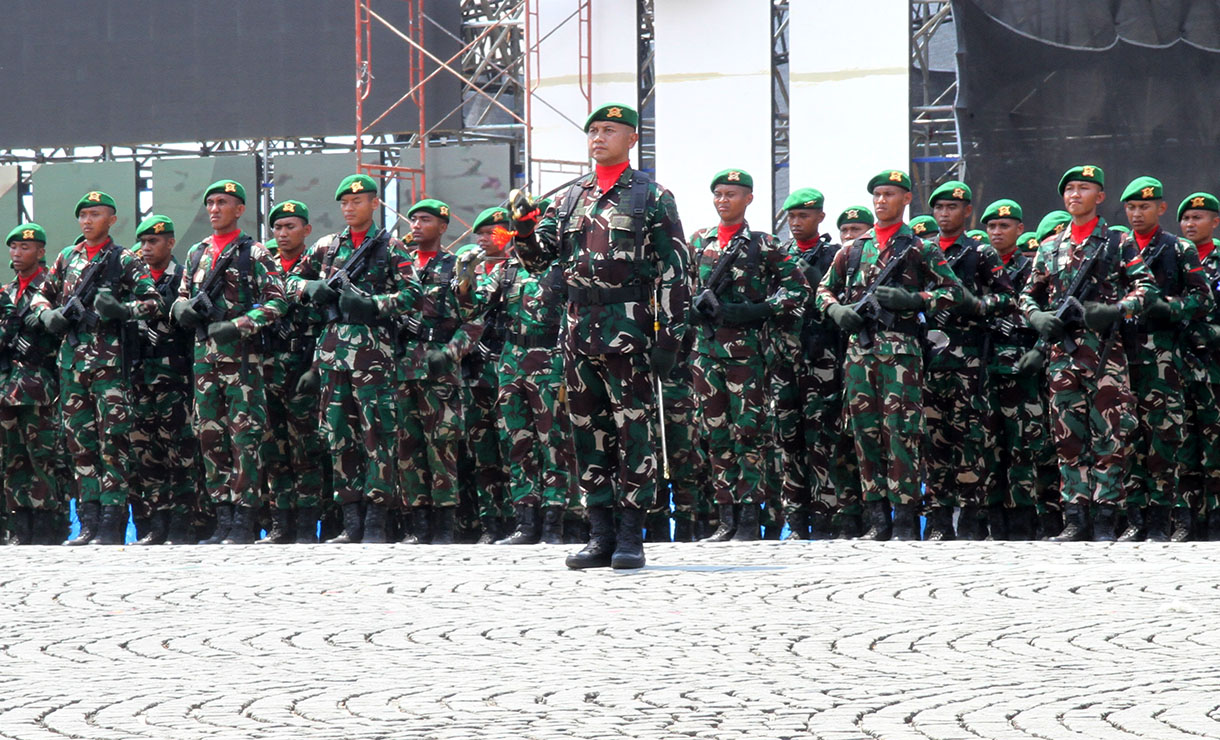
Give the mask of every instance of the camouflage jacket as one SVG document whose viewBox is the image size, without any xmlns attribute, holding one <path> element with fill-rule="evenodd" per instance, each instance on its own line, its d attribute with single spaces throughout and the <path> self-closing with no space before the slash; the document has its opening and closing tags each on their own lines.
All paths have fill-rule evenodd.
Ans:
<svg viewBox="0 0 1220 740">
<path fill-rule="evenodd" d="M 831 304 L 840 303 L 851 305 L 859 301 L 885 267 L 893 253 L 895 244 L 904 239 L 912 240 L 903 254 L 904 264 L 899 276 L 888 284 L 921 293 L 926 311 L 946 311 L 961 301 L 961 284 L 948 266 L 940 249 L 915 237 L 909 226 L 903 223 L 892 238 L 883 256 L 878 250 L 874 230 L 870 230 L 850 244 L 844 245 L 836 254 L 830 268 L 817 288 L 816 301 L 818 310 L 824 314 Z M 876 329 L 873 343 L 868 349 L 860 348 L 858 332 L 849 335 L 848 352 L 852 354 L 897 355 L 922 355 L 922 350 L 915 311 L 898 313 L 896 330 Z M 860 249 L 860 267 L 854 274 L 848 274 L 851 251 L 856 248 Z"/>
<path fill-rule="evenodd" d="M 462 385 L 461 360 L 479 342 L 483 328 L 482 323 L 473 317 L 471 305 L 463 305 L 454 289 L 453 278 L 456 267 L 456 256 L 443 251 L 437 253 L 424 267 L 418 270 L 420 291 L 414 312 L 406 318 L 409 327 L 402 335 L 402 350 L 404 355 L 398 366 L 399 380 L 422 380 L 426 378 L 436 383 L 451 385 Z M 430 377 L 427 360 L 428 353 L 434 350 L 445 350 L 448 358 L 444 372 Z M 408 248 L 412 264 L 418 264 L 418 251 Z"/>
<path fill-rule="evenodd" d="M 1035 311 L 1055 309 L 1063 299 L 1076 273 L 1097 250 L 1106 246 L 1111 240 L 1104 219 L 1099 218 L 1093 232 L 1080 244 L 1072 243 L 1070 227 L 1055 237 L 1043 242 L 1036 256 L 1030 277 L 1019 297 L 1019 307 L 1026 319 Z M 1108 271 L 1100 275 L 1102 268 L 1095 268 L 1089 300 L 1119 305 L 1127 318 L 1141 313 L 1147 301 L 1158 293 L 1151 273 L 1136 250 L 1120 246 L 1119 253 L 1110 260 Z M 1077 344 L 1076 352 L 1069 354 L 1061 340 L 1050 344 L 1049 370 L 1069 365 L 1095 372 L 1099 365 L 1102 348 L 1108 337 L 1113 336 L 1109 358 L 1115 359 L 1124 355 L 1121 332 L 1107 332 L 1104 336 L 1082 325 L 1069 328 L 1069 334 Z"/>
<path fill-rule="evenodd" d="M 1213 297 L 1213 304 L 1203 320 L 1215 327 L 1220 327 L 1220 239 L 1213 239 L 1213 248 L 1201 250 L 1196 246 L 1196 253 L 1202 252 L 1201 266 Z M 1203 360 L 1202 367 L 1192 367 L 1192 377 L 1199 382 L 1220 383 L 1220 346 L 1215 347 L 1197 347 L 1196 354 Z"/>
<path fill-rule="evenodd" d="M 248 237 L 242 233 L 213 258 L 213 235 L 187 250 L 187 273 L 194 266 L 194 273 L 185 275 L 179 287 L 178 301 L 188 301 L 195 295 L 215 264 L 225 260 L 227 255 L 234 254 L 227 266 L 214 302 L 223 312 L 223 320 L 234 321 L 242 336 L 238 341 L 221 346 L 205 336 L 195 344 L 195 361 L 209 364 L 247 360 L 260 361 L 263 353 L 258 333 L 278 319 L 286 309 L 283 279 L 278 263 L 261 243 L 254 241 L 250 246 L 249 274 L 243 274 L 240 256 L 241 243 Z"/>
<path fill-rule="evenodd" d="M 476 304 L 483 307 L 485 317 L 498 311 L 504 331 L 504 342 L 498 370 L 500 378 L 542 374 L 557 374 L 560 366 L 559 336 L 566 299 L 562 269 L 557 265 L 541 276 L 529 272 L 515 262 L 503 262 L 489 274 L 480 277 L 475 296 Z"/>
<path fill-rule="evenodd" d="M 1004 265 L 1004 271 L 1014 290 L 1013 301 L 992 313 L 991 318 L 993 347 L 988 371 L 993 374 L 1007 375 L 1016 374 L 1015 365 L 1022 355 L 1036 344 L 1037 334 L 1027 324 L 1017 305 L 1016 297 L 1027 283 L 1032 272 L 1034 258 L 1015 250 Z"/>
<path fill-rule="evenodd" d="M 701 292 L 725 251 L 736 248 L 738 253 L 729 271 L 727 286 L 716 296 L 721 303 L 742 302 L 766 302 L 774 317 L 792 313 L 802 307 L 810 294 L 810 287 L 796 260 L 786 251 L 777 246 L 772 236 L 763 232 L 752 232 L 746 222 L 724 250 L 720 249 L 717 226 L 695 232 L 690 241 L 696 295 Z M 699 319 L 695 350 L 698 354 L 718 359 L 762 358 L 769 352 L 767 329 L 772 320 L 762 320 L 753 325 L 733 325 L 722 322 L 708 323 L 696 312 L 692 311 L 692 324 Z"/>
<path fill-rule="evenodd" d="M 301 371 L 311 365 L 316 348 L 318 335 L 323 319 L 323 314 L 314 307 L 305 305 L 288 293 L 291 286 L 290 277 L 304 261 L 304 251 L 286 270 L 276 247 L 270 247 L 269 251 L 280 266 L 285 278 L 285 308 L 283 314 L 262 332 L 264 355 L 264 365 L 284 368 L 294 372 Z"/>
<path fill-rule="evenodd" d="M 774 341 L 780 361 L 789 362 L 809 360 L 815 352 L 837 351 L 839 333 L 836 325 L 816 308 L 816 289 L 829 269 L 840 246 L 833 242 L 829 234 L 823 234 L 810 249 L 802 250 L 795 240 L 790 240 L 780 248 L 795 260 L 797 268 L 804 276 L 809 288 L 806 301 L 793 311 L 775 317 L 772 325 Z"/>
<path fill-rule="evenodd" d="M 945 260 L 966 289 L 983 303 L 984 316 L 969 315 L 952 311 L 928 311 L 928 320 L 943 329 L 950 341 L 948 348 L 929 361 L 929 368 L 936 369 L 978 368 L 988 332 L 987 317 L 1003 313 L 1015 304 L 1014 288 L 1005 271 L 1003 262 L 994 248 L 974 240 L 963 233 L 947 248 L 941 249 Z"/>
<path fill-rule="evenodd" d="M 1193 243 L 1164 231 L 1158 227 L 1148 246 L 1141 251 L 1133 235 L 1125 234 L 1123 238 L 1124 248 L 1139 251 L 1153 278 L 1161 297 L 1170 307 L 1171 316 L 1168 320 L 1158 321 L 1139 315 L 1123 322 L 1124 344 L 1130 363 L 1145 364 L 1155 362 L 1158 353 L 1177 351 L 1181 342 L 1186 340 L 1186 331 L 1191 321 L 1203 319 L 1213 306 L 1213 297 L 1196 249 Z"/>
<path fill-rule="evenodd" d="M 135 322 L 139 338 L 140 356 L 136 365 L 138 372 L 133 376 L 135 382 L 150 385 L 162 383 L 177 384 L 190 383 L 195 343 L 194 331 L 183 329 L 170 321 L 166 315 Z M 172 305 L 178 296 L 185 268 L 173 257 L 162 275 L 154 280 L 155 288 L 166 306 Z"/>
<path fill-rule="evenodd" d="M 341 319 L 323 325 L 317 341 L 315 364 L 321 368 L 347 371 L 376 369 L 388 372 L 393 368 L 396 324 L 402 313 L 412 308 L 418 299 L 420 287 L 412 259 L 403 243 L 392 237 L 383 255 L 375 255 L 368 268 L 354 282 L 356 288 L 374 297 L 380 318 L 376 323 L 369 325 L 345 322 Z M 343 232 L 322 237 L 299 258 L 287 280 L 289 300 L 301 303 L 307 281 L 328 278 L 341 268 L 355 250 L 350 235 L 350 228 L 345 228 Z M 333 251 L 333 259 L 327 264 L 328 253 Z"/>
<path fill-rule="evenodd" d="M 58 398 L 58 374 L 55 356 L 62 339 L 39 328 L 32 330 L 23 325 L 24 314 L 32 310 L 32 303 L 47 275 L 45 268 L 36 275 L 19 297 L 20 285 L 17 279 L 0 289 L 0 405 L 22 406 L 27 405 L 52 405 Z"/>
<path fill-rule="evenodd" d="M 680 326 L 685 322 L 689 303 L 686 243 L 672 194 L 654 182 L 648 182 L 642 241 L 637 253 L 635 223 L 629 202 L 635 171 L 628 167 L 609 191 L 602 193 L 593 173 L 574 185 L 577 202 L 565 226 L 556 218 L 567 194 L 551 206 L 531 236 L 517 239 L 516 248 L 526 269 L 540 275 L 555 261 L 563 267 L 568 294 L 565 317 L 565 345 L 575 353 L 589 355 L 644 352 L 654 343 L 670 351 L 678 351 Z"/>
<path fill-rule="evenodd" d="M 127 249 L 110 242 L 108 246 L 96 253 L 92 261 L 114 259 L 113 268 L 102 267 L 103 277 L 96 285 L 100 288 L 108 288 L 131 312 L 131 319 L 147 319 L 162 316 L 165 308 L 144 262 Z M 121 339 L 122 322 L 99 319 L 94 329 L 81 326 L 70 329 L 60 349 L 59 363 L 61 368 L 83 371 L 109 367 L 120 367 L 125 359 Z M 33 312 L 39 314 L 48 309 L 60 306 L 72 296 L 83 273 L 91 262 L 83 242 L 63 249 L 52 265 L 38 293 L 33 296 Z"/>
</svg>

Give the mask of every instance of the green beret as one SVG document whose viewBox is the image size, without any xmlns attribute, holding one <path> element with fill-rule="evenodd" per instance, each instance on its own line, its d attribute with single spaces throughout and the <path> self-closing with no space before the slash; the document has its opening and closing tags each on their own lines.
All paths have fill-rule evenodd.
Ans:
<svg viewBox="0 0 1220 740">
<path fill-rule="evenodd" d="M 1049 213 L 1043 217 L 1039 224 L 1035 233 L 1039 242 L 1054 234 L 1058 234 L 1070 222 L 1072 217 L 1067 211 L 1061 210 L 1057 210 Z"/>
<path fill-rule="evenodd" d="M 980 221 L 985 224 L 992 219 L 1003 218 L 1009 218 L 1018 221 L 1023 221 L 1023 211 L 1020 205 L 1011 199 L 1002 199 L 989 204 L 984 211 Z"/>
<path fill-rule="evenodd" d="M 912 183 L 908 174 L 900 170 L 885 170 L 878 174 L 868 181 L 867 190 L 871 194 L 877 186 L 884 185 L 891 185 L 900 187 L 910 191 L 912 188 Z"/>
<path fill-rule="evenodd" d="M 1017 239 L 1016 243 L 1017 247 L 1029 250 L 1037 250 L 1040 244 L 1040 243 L 1035 232 L 1029 231 L 1031 232 L 1023 232 Z"/>
<path fill-rule="evenodd" d="M 173 235 L 175 232 L 175 227 L 173 221 L 166 216 L 154 214 L 140 222 L 136 230 L 136 237 L 137 241 L 141 236 L 148 234 L 155 235 Z"/>
<path fill-rule="evenodd" d="M 335 194 L 335 200 L 339 200 L 345 195 L 363 193 L 373 193 L 375 196 L 379 192 L 377 184 L 373 178 L 366 174 L 353 174 L 344 178 L 340 183 Z"/>
<path fill-rule="evenodd" d="M 743 170 L 735 169 L 727 169 L 719 172 L 715 175 L 709 189 L 714 190 L 716 186 L 721 184 L 741 186 L 753 190 L 753 180 L 751 175 Z"/>
<path fill-rule="evenodd" d="M 1196 209 L 1220 212 L 1220 202 L 1214 195 L 1203 192 L 1196 192 L 1186 197 L 1180 205 L 1177 212 L 1177 216 L 1180 221 L 1181 217 L 1186 210 Z"/>
<path fill-rule="evenodd" d="M 277 220 L 287 217 L 297 217 L 303 220 L 307 225 L 309 222 L 309 210 L 307 205 L 302 202 L 295 200 L 287 200 L 275 205 L 268 216 L 268 226 L 273 227 Z"/>
<path fill-rule="evenodd" d="M 930 208 L 939 200 L 954 200 L 969 203 L 972 201 L 972 190 L 966 183 L 956 180 L 952 180 L 942 184 L 933 191 L 928 202 Z"/>
<path fill-rule="evenodd" d="M 45 245 L 48 240 L 44 229 L 38 223 L 28 222 L 19 225 L 10 231 L 6 239 L 6 245 L 10 244 L 14 241 L 36 241 L 41 242 Z"/>
<path fill-rule="evenodd" d="M 824 197 L 821 192 L 813 188 L 801 188 L 791 193 L 783 204 L 782 210 L 787 211 L 801 209 L 822 209 L 824 204 Z"/>
<path fill-rule="evenodd" d="M 1099 166 L 1093 165 L 1078 165 L 1067 170 L 1062 177 L 1059 183 L 1059 193 L 1062 195 L 1065 190 L 1068 183 L 1072 181 L 1079 181 L 1097 183 L 1104 191 L 1104 171 Z"/>
<path fill-rule="evenodd" d="M 1127 227 L 1123 225 L 1119 224 L 1116 224 L 1108 226 L 1108 230 L 1109 230 L 1124 234 L 1130 234 L 1131 230 Z"/>
<path fill-rule="evenodd" d="M 406 214 L 408 218 L 417 212 L 425 212 L 441 218 L 448 222 L 450 219 L 450 210 L 449 206 L 441 201 L 429 198 L 421 200 L 413 205 Z"/>
<path fill-rule="evenodd" d="M 80 211 L 84 208 L 98 206 L 108 206 L 117 212 L 117 207 L 113 197 L 104 192 L 98 191 L 91 191 L 83 196 L 75 206 L 74 215 L 79 216 Z"/>
<path fill-rule="evenodd" d="M 266 240 L 262 242 L 264 247 L 273 254 L 277 253 L 278 247 L 278 243 L 274 236 L 270 235 Z"/>
<path fill-rule="evenodd" d="M 486 225 L 493 225 L 498 223 L 505 224 L 509 223 L 509 214 L 506 208 L 500 207 L 492 207 L 484 210 L 479 214 L 473 223 L 472 232 L 475 232 L 482 227 Z"/>
<path fill-rule="evenodd" d="M 246 193 L 244 187 L 239 183 L 233 180 L 226 179 L 218 181 L 209 186 L 205 192 L 204 196 L 205 200 L 213 194 L 223 194 L 232 196 L 237 198 L 244 204 L 246 201 Z"/>
<path fill-rule="evenodd" d="M 854 223 L 869 226 L 874 225 L 874 218 L 873 214 L 869 208 L 862 206 L 853 206 L 844 210 L 839 216 L 835 225 L 840 228 L 846 224 Z"/>
<path fill-rule="evenodd" d="M 982 244 L 987 245 L 991 244 L 989 236 L 984 230 L 978 229 L 966 231 L 966 235 Z"/>
<path fill-rule="evenodd" d="M 933 217 L 929 215 L 921 215 L 911 220 L 909 225 L 915 235 L 922 238 L 939 232 L 939 226 Z"/>
<path fill-rule="evenodd" d="M 606 121 L 624 124 L 634 129 L 638 128 L 638 113 L 634 108 L 620 103 L 606 103 L 596 109 L 587 117 L 583 130 L 587 133 L 592 123 L 599 121 Z"/>
<path fill-rule="evenodd" d="M 1163 198 L 1163 187 L 1161 182 L 1155 178 L 1147 176 L 1141 176 L 1132 181 L 1124 190 L 1120 199 L 1124 202 L 1131 200 L 1159 200 Z"/>
</svg>

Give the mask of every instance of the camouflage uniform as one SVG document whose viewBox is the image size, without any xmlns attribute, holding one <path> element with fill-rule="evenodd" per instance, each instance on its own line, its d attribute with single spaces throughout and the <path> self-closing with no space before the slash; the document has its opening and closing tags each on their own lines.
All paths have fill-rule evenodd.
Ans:
<svg viewBox="0 0 1220 740">
<path fill-rule="evenodd" d="M 1220 347 L 1208 343 L 1205 331 L 1202 341 L 1195 341 L 1196 346 L 1188 349 L 1200 362 L 1190 362 L 1187 367 L 1186 419 L 1187 439 L 1181 485 L 1182 491 L 1202 493 L 1202 510 L 1208 512 L 1209 538 L 1214 539 L 1220 530 Z M 1213 248 L 1201 250 L 1206 254 L 1201 261 L 1203 273 L 1213 297 L 1212 306 L 1206 317 L 1199 322 L 1210 324 L 1213 331 L 1220 323 L 1220 249 L 1220 240 L 1214 240 Z"/>
<path fill-rule="evenodd" d="M 672 373 L 661 382 L 664 411 L 665 438 L 669 459 L 669 478 L 663 478 L 664 465 L 656 505 L 649 516 L 651 530 L 655 526 L 652 522 L 668 521 L 672 494 L 672 511 L 675 541 L 690 541 L 694 535 L 694 523 L 697 516 L 709 517 L 713 513 L 712 498 L 706 494 L 704 487 L 710 477 L 710 470 L 699 422 L 699 402 L 693 386 L 692 348 L 686 342 Z M 687 334 L 693 341 L 693 336 L 688 330 Z"/>
</svg>

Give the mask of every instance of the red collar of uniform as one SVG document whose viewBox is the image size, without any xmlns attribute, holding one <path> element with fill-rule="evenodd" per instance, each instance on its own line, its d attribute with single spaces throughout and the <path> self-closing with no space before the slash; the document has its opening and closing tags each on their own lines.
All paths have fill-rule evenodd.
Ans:
<svg viewBox="0 0 1220 740">
<path fill-rule="evenodd" d="M 1160 230 L 1158 225 L 1148 232 L 1143 234 L 1137 232 L 1133 232 L 1133 236 L 1141 252 L 1149 245 Z"/>
<path fill-rule="evenodd" d="M 1006 254 L 1000 254 L 1001 259 L 1004 265 L 1007 265 L 1017 253 L 1018 250 L 1014 248 L 1014 249 Z"/>
<path fill-rule="evenodd" d="M 599 164 L 595 165 L 595 171 L 598 184 L 600 189 L 604 192 L 608 191 L 620 177 L 629 165 L 629 161 L 625 161 L 615 165 L 603 165 Z"/>
<path fill-rule="evenodd" d="M 1083 225 L 1078 225 L 1073 221 L 1070 225 L 1072 243 L 1081 244 L 1094 232 L 1099 222 L 1099 217 L 1095 216 L 1092 220 Z"/>
<path fill-rule="evenodd" d="M 28 277 L 24 277 L 18 276 L 18 289 L 15 301 L 14 302 L 20 301 L 23 294 L 33 280 L 43 273 L 44 269 L 40 265 L 33 274 Z"/>
<path fill-rule="evenodd" d="M 731 225 L 720 224 L 717 228 L 717 237 L 720 248 L 722 249 L 726 248 L 728 244 L 737 234 L 741 232 L 744 226 L 744 221 Z"/>
<path fill-rule="evenodd" d="M 149 272 L 152 277 L 154 281 L 159 281 L 166 271 L 166 268 L 158 269 L 150 268 Z"/>
<path fill-rule="evenodd" d="M 875 226 L 874 231 L 874 235 L 876 244 L 879 249 L 883 249 L 886 247 L 902 226 L 902 222 L 900 221 L 888 226 Z"/>
<path fill-rule="evenodd" d="M 290 259 L 280 256 L 280 260 L 281 268 L 284 273 L 289 273 L 300 258 L 301 254 L 299 254 Z"/>
<path fill-rule="evenodd" d="M 242 230 L 238 229 L 233 231 L 222 234 L 214 234 L 212 237 L 212 247 L 210 253 L 213 260 L 230 244 L 236 239 Z"/>
<path fill-rule="evenodd" d="M 939 235 L 938 237 L 940 248 L 944 251 L 955 244 L 957 241 L 957 237 L 947 237 L 943 235 Z"/>
<path fill-rule="evenodd" d="M 801 240 L 796 240 L 797 247 L 801 252 L 805 252 L 811 249 L 818 244 L 819 238 L 815 238 L 807 241 Z"/>
<path fill-rule="evenodd" d="M 106 241 L 99 245 L 95 246 L 91 246 L 86 242 L 82 243 L 83 246 L 88 259 L 91 261 L 98 253 L 113 241 L 109 238 Z"/>
<path fill-rule="evenodd" d="M 437 250 L 426 251 L 417 249 L 416 256 L 419 268 L 426 268 L 430 261 L 438 254 Z"/>
<path fill-rule="evenodd" d="M 369 230 L 368 229 L 358 232 L 352 231 L 350 235 L 353 246 L 359 247 L 364 241 L 367 236 Z"/>
<path fill-rule="evenodd" d="M 1202 261 L 1208 257 L 1215 249 L 1215 244 L 1212 240 L 1208 240 L 1204 245 L 1197 245 L 1197 249 L 1200 261 Z"/>
</svg>

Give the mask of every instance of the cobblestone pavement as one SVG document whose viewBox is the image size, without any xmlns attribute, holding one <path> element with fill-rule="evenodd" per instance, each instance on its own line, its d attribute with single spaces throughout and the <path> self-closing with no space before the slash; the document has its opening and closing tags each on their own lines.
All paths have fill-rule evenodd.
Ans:
<svg viewBox="0 0 1220 740">
<path fill-rule="evenodd" d="M 1023 543 L 763 543 L 648 545 L 649 567 L 640 572 L 568 571 L 561 564 L 568 547 L 299 546 L 0 549 L 0 738 L 803 738 L 846 739 L 1175 738 L 1220 737 L 1220 601 L 1216 587 L 1220 544 L 1126 545 Z"/>
</svg>

